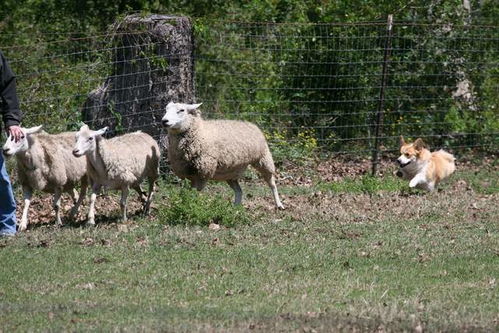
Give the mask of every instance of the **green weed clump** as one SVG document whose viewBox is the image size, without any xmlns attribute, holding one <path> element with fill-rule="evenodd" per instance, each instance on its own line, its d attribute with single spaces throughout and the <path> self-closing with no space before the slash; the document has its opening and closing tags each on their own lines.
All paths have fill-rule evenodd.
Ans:
<svg viewBox="0 0 499 333">
<path fill-rule="evenodd" d="M 303 164 L 304 161 L 312 159 L 317 156 L 319 146 L 314 129 L 308 129 L 302 128 L 295 136 L 287 131 L 281 131 L 265 132 L 266 139 L 268 140 L 273 157 L 277 164 L 286 160 L 291 160 L 297 163 Z"/>
<path fill-rule="evenodd" d="M 158 215 L 160 223 L 175 225 L 195 225 L 204 226 L 214 223 L 229 227 L 242 224 L 248 224 L 251 220 L 250 214 L 240 205 L 236 206 L 230 201 L 224 198 L 220 195 L 209 195 L 205 193 L 200 193 L 196 190 L 184 187 L 172 189 L 168 192 L 167 204 L 161 208 Z"/>
</svg>

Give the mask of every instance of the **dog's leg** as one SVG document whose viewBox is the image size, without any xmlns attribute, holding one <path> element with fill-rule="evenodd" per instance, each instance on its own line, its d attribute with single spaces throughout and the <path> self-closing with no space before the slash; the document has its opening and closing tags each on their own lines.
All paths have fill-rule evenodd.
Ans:
<svg viewBox="0 0 499 333">
<path fill-rule="evenodd" d="M 409 184 L 409 187 L 413 188 L 417 186 L 418 184 L 426 182 L 425 176 L 422 174 L 417 174 L 416 176 L 412 178 Z"/>
<path fill-rule="evenodd" d="M 426 185 L 427 190 L 430 192 L 434 191 L 435 187 L 435 182 L 428 182 Z"/>
</svg>

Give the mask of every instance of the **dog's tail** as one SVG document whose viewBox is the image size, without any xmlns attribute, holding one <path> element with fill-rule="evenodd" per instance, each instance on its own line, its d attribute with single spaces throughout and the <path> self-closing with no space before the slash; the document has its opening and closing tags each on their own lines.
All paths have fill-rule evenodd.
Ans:
<svg viewBox="0 0 499 333">
<path fill-rule="evenodd" d="M 451 154 L 443 150 L 440 150 L 435 153 L 437 154 L 442 158 L 451 163 L 454 163 L 455 161 L 455 157 Z"/>
<path fill-rule="evenodd" d="M 443 150 L 440 150 L 436 152 L 433 154 L 437 155 L 444 160 L 449 163 L 449 166 L 446 171 L 447 175 L 445 176 L 452 174 L 455 170 L 455 157 L 451 154 Z"/>
</svg>

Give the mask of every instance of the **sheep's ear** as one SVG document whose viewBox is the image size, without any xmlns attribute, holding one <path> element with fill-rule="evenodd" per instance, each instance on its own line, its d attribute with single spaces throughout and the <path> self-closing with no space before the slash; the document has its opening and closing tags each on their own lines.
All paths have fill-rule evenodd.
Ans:
<svg viewBox="0 0 499 333">
<path fill-rule="evenodd" d="M 187 103 L 186 108 L 189 114 L 191 114 L 197 116 L 201 114 L 201 111 L 197 109 L 203 104 L 201 103 L 198 104 L 188 104 Z"/>
<path fill-rule="evenodd" d="M 406 144 L 403 136 L 401 135 L 399 138 L 399 145 L 402 146 Z"/>
<path fill-rule="evenodd" d="M 197 104 L 186 104 L 186 109 L 190 111 L 192 111 L 197 109 L 203 104 L 201 103 Z"/>
<path fill-rule="evenodd" d="M 27 128 L 23 131 L 28 135 L 33 134 L 40 132 L 42 129 L 43 125 L 38 126 L 29 128 Z"/>
<path fill-rule="evenodd" d="M 413 144 L 414 148 L 417 150 L 421 150 L 426 147 L 426 145 L 421 138 L 418 138 Z"/>
<path fill-rule="evenodd" d="M 108 128 L 109 127 L 105 127 L 96 131 L 95 132 L 95 136 L 101 136 L 107 132 Z"/>
<path fill-rule="evenodd" d="M 85 130 L 89 130 L 89 126 L 87 124 L 83 124 L 80 128 L 79 132 L 80 131 Z"/>
</svg>

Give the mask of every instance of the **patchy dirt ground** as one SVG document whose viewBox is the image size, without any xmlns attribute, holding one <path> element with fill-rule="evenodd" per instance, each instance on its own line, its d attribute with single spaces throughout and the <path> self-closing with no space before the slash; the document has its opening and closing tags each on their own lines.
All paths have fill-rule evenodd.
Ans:
<svg viewBox="0 0 499 333">
<path fill-rule="evenodd" d="M 308 218 L 312 215 L 317 214 L 349 223 L 361 221 L 368 222 L 389 214 L 403 219 L 403 214 L 419 214 L 424 206 L 435 205 L 435 209 L 446 209 L 445 205 L 461 205 L 465 199 L 467 216 L 471 221 L 483 212 L 497 211 L 498 195 L 487 195 L 476 193 L 466 181 L 452 177 L 444 191 L 440 190 L 431 194 L 379 193 L 374 200 L 369 194 L 352 194 L 346 193 L 330 194 L 317 191 L 307 195 L 281 195 L 287 209 L 284 214 L 298 220 Z M 354 159 L 350 157 L 338 156 L 333 159 L 311 162 L 305 166 L 288 163 L 280 167 L 278 186 L 291 186 L 312 187 L 317 181 L 326 182 L 338 182 L 345 178 L 353 178 L 371 173 L 371 163 L 369 159 Z M 54 223 L 55 215 L 52 208 L 52 196 L 45 194 L 33 196 L 29 216 L 29 229 Z M 120 211 L 118 194 L 110 191 L 99 196 L 96 202 L 96 222 L 108 224 L 119 222 Z M 490 156 L 478 162 L 469 160 L 461 160 L 458 164 L 458 170 L 476 171 L 486 168 L 493 172 L 499 172 L 499 166 L 494 164 L 495 156 Z M 274 204 L 268 195 L 264 197 L 249 197 L 243 204 L 250 209 L 262 209 L 266 211 L 274 211 Z M 135 192 L 129 195 L 128 215 L 131 217 L 140 215 L 142 206 Z M 392 159 L 384 158 L 379 164 L 380 176 L 391 174 L 397 169 Z M 77 227 L 85 222 L 89 201 L 85 201 L 75 221 L 64 221 Z M 72 208 L 72 200 L 65 194 L 62 199 L 62 208 L 65 214 Z M 264 186 L 259 179 L 245 179 L 248 186 Z M 23 203 L 18 201 L 18 219 L 22 212 Z M 153 202 L 151 218 L 154 218 L 155 205 Z M 154 200 L 162 200 L 157 195 Z"/>
<path fill-rule="evenodd" d="M 493 220 L 499 218 L 499 194 L 482 194 L 475 191 L 463 180 L 457 180 L 443 190 L 432 193 L 412 192 L 382 192 L 372 195 L 365 193 L 330 193 L 318 191 L 306 196 L 298 195 L 282 195 L 282 200 L 287 209 L 283 214 L 292 218 L 297 221 L 306 221 L 313 217 L 329 219 L 341 224 L 362 223 L 373 223 L 388 218 L 402 220 L 423 218 L 429 214 L 437 215 L 444 221 L 447 214 L 458 212 L 463 215 L 463 220 L 470 223 L 479 220 Z M 252 198 L 246 201 L 245 206 L 253 210 L 263 209 L 270 212 L 275 209 L 270 196 Z"/>
<path fill-rule="evenodd" d="M 277 168 L 279 173 L 279 184 L 284 185 L 299 185 L 304 186 L 311 185 L 313 179 L 319 179 L 324 182 L 339 181 L 345 178 L 351 178 L 371 174 L 372 164 L 370 158 L 356 158 L 349 155 L 338 155 L 326 160 L 320 160 L 303 165 L 287 162 Z M 469 158 L 461 158 L 456 161 L 457 170 L 464 169 L 474 171 L 484 168 L 494 170 L 499 172 L 499 165 L 494 165 L 498 157 L 495 155 L 489 155 L 479 159 L 475 157 Z M 385 156 L 379 160 L 378 173 L 380 177 L 393 174 L 397 169 L 396 161 L 396 156 Z"/>
<path fill-rule="evenodd" d="M 29 219 L 28 230 L 44 225 L 49 225 L 54 223 L 55 219 L 55 214 L 52 207 L 52 195 L 42 194 L 40 195 L 33 195 L 33 199 L 30 206 L 29 213 Z M 115 195 L 108 193 L 99 196 L 96 201 L 96 223 L 103 223 L 101 222 L 111 223 L 119 221 L 120 215 L 119 198 Z M 72 207 L 73 202 L 68 195 L 64 195 L 61 200 L 61 205 L 63 212 L 63 223 L 78 226 L 85 223 L 86 217 L 88 210 L 88 200 L 86 200 L 81 208 L 75 221 L 67 221 L 65 218 Z M 131 217 L 141 214 L 142 205 L 135 193 L 130 194 L 128 206 L 128 216 Z M 17 219 L 21 219 L 22 209 L 24 203 L 18 201 Z"/>
<path fill-rule="evenodd" d="M 340 155 L 330 159 L 309 162 L 304 165 L 296 164 L 291 162 L 287 162 L 277 168 L 279 175 L 279 184 L 284 185 L 292 185 L 307 186 L 312 185 L 314 179 L 319 179 L 324 182 L 339 181 L 347 177 L 355 177 L 370 174 L 371 170 L 371 163 L 370 159 L 364 158 L 354 158 Z M 384 158 L 379 163 L 380 176 L 395 171 L 396 167 L 392 160 L 388 158 Z"/>
</svg>

